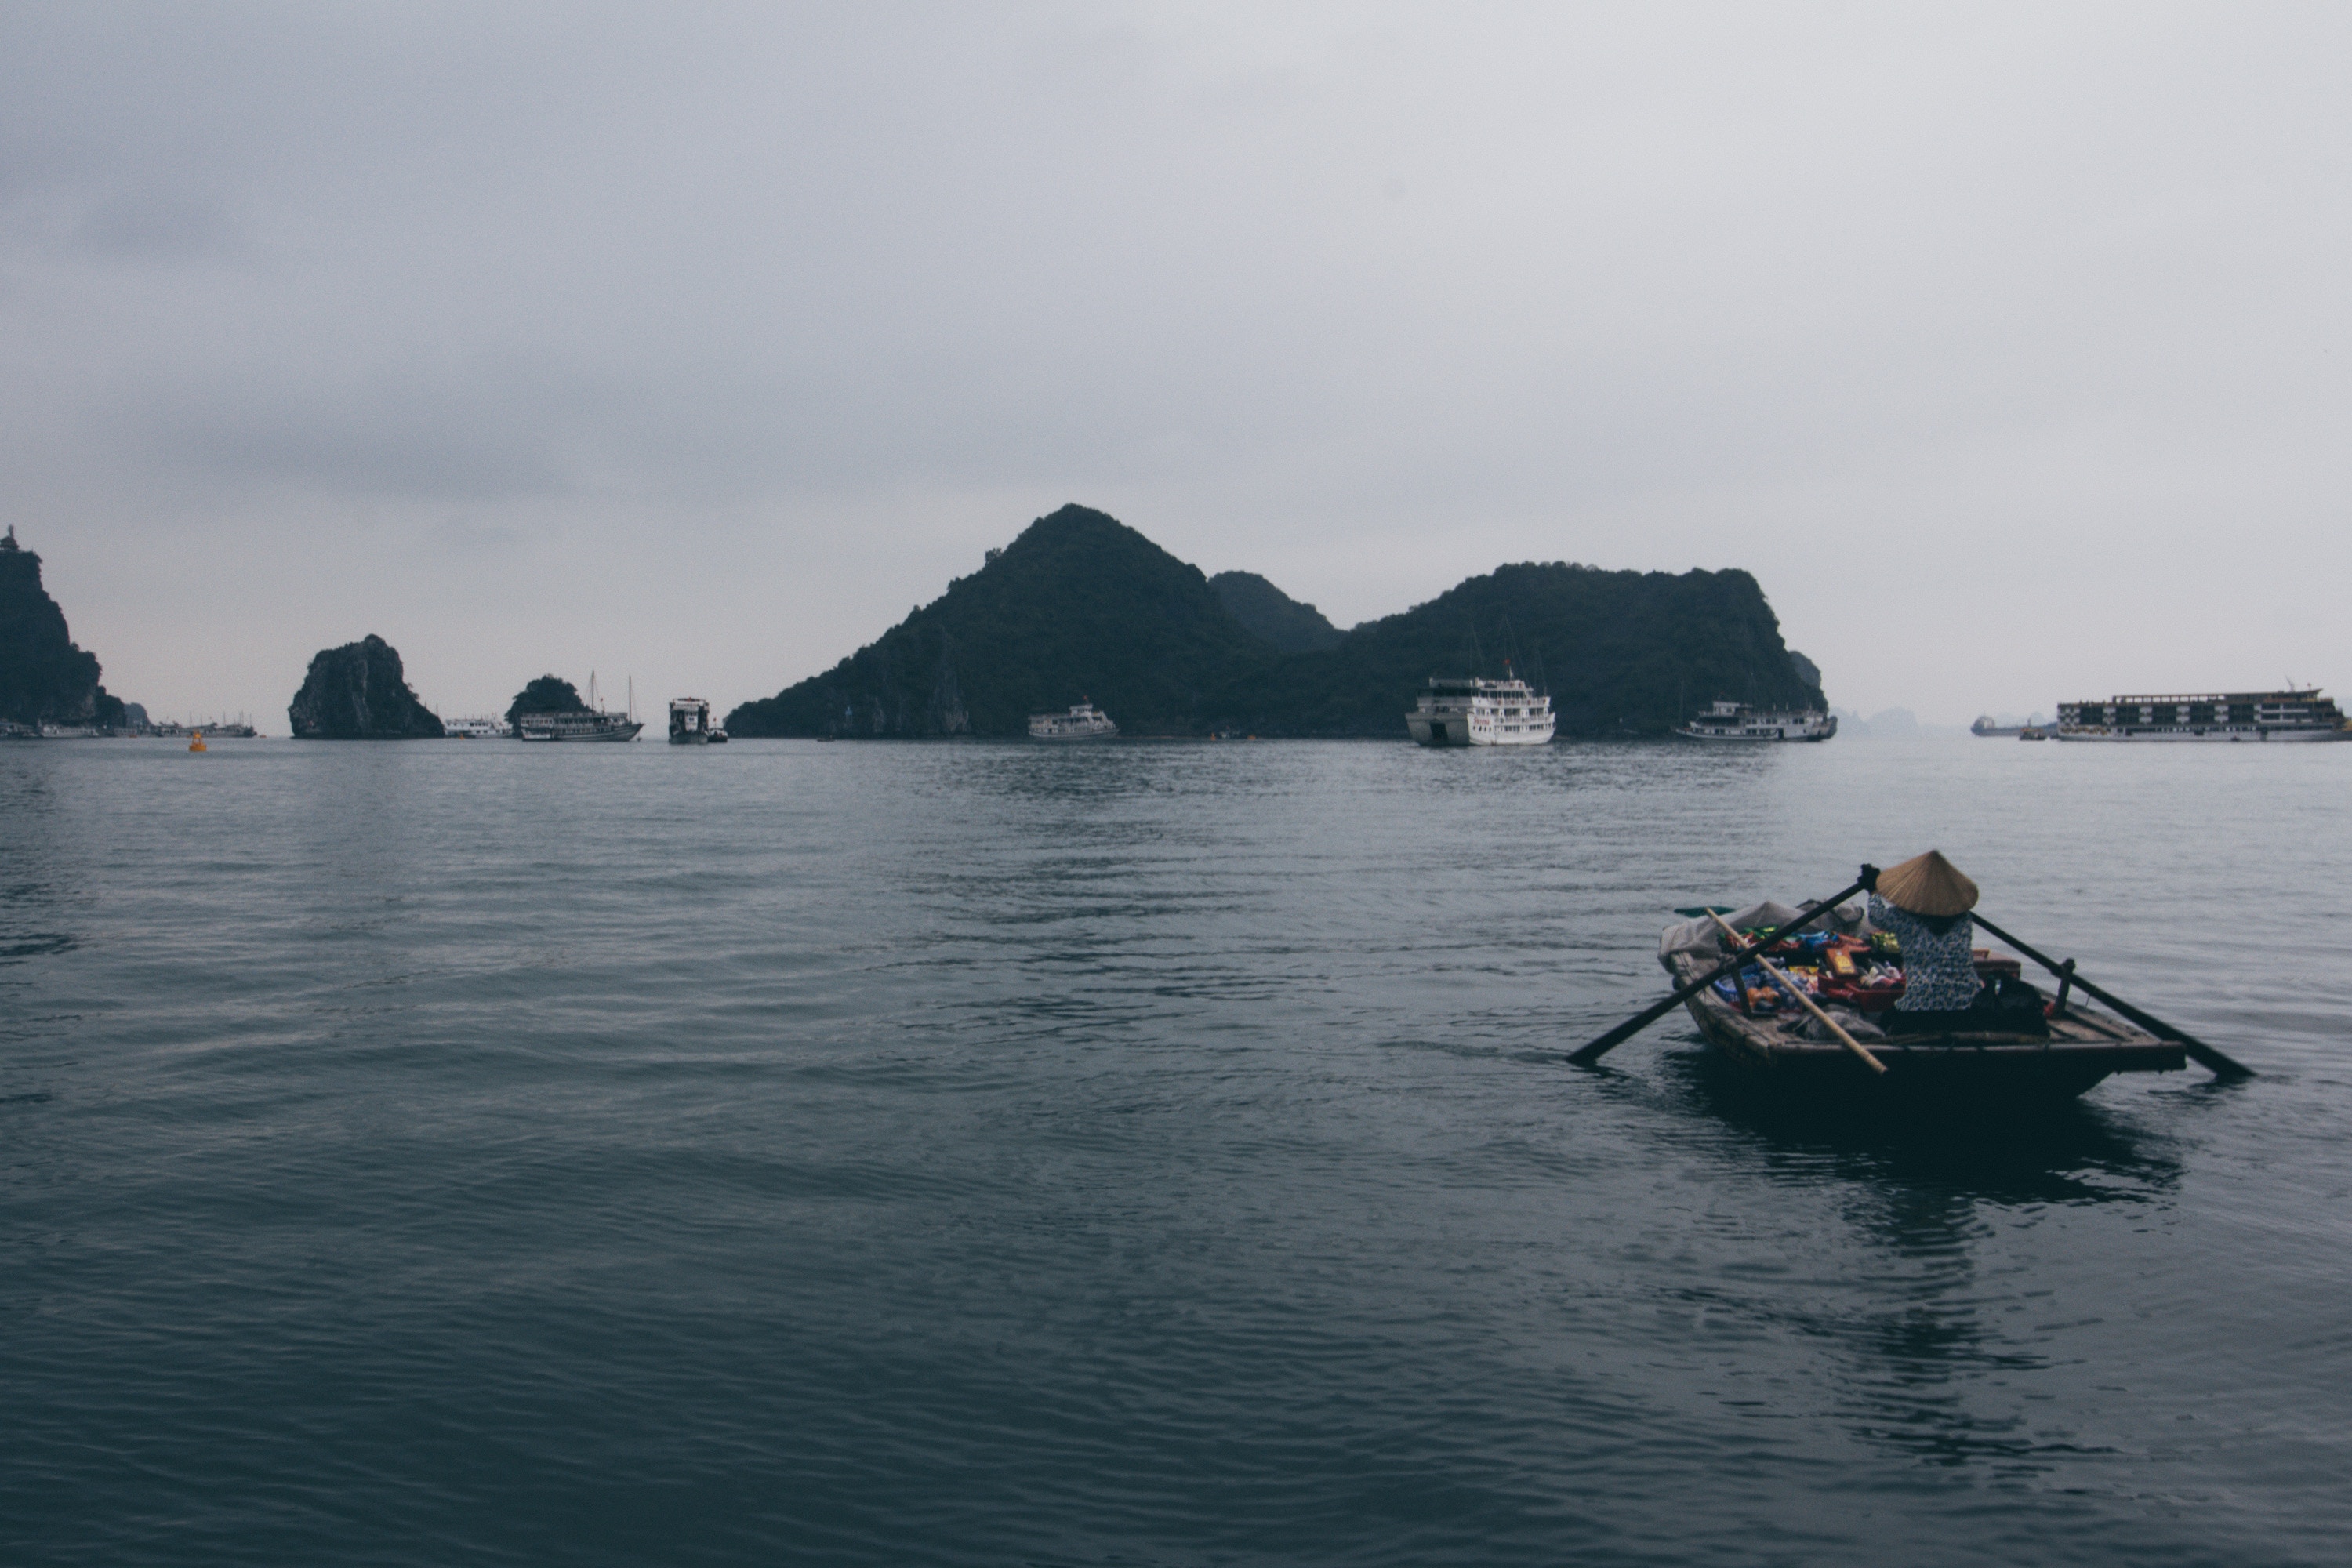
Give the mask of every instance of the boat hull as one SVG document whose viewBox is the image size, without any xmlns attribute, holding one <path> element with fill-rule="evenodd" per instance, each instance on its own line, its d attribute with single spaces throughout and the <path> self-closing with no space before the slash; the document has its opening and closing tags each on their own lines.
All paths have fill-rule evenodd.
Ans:
<svg viewBox="0 0 2352 1568">
<path fill-rule="evenodd" d="M 2167 742 L 2244 743 L 2329 742 L 2352 740 L 2352 731 L 2297 728 L 2246 731 L 2213 729 L 2133 731 L 2082 730 L 2054 731 L 2052 737 L 2062 742 L 2100 743 L 2157 743 Z"/>
<path fill-rule="evenodd" d="M 1540 745 L 1549 743 L 1554 737 L 1555 722 L 1517 731 L 1493 732 L 1474 725 L 1459 715 L 1426 716 L 1417 712 L 1407 715 L 1408 732 L 1416 744 L 1435 748 L 1454 747 Z"/>
<path fill-rule="evenodd" d="M 1832 738 L 1835 731 L 1792 734 L 1783 731 L 1769 733 L 1720 733 L 1681 728 L 1673 732 L 1684 738 L 1705 741 L 1718 741 L 1738 743 L 1797 743 L 1823 742 Z"/>
<path fill-rule="evenodd" d="M 1885 1074 L 1874 1074 L 1840 1043 L 1795 1037 L 1767 1021 L 1740 1013 L 1709 988 L 1686 1000 L 1685 1007 L 1711 1048 L 1756 1083 L 1808 1094 L 1833 1092 L 1927 1103 L 2052 1101 L 2074 1098 L 2116 1073 L 2184 1071 L 2185 1049 L 2101 1016 L 2075 1010 L 2051 1021 L 2048 1037 L 1991 1033 L 1972 1033 L 1864 1041 L 1867 1049 L 1886 1067 Z M 1679 984 L 1697 978 L 1719 958 L 1683 952 L 1662 961 Z"/>
<path fill-rule="evenodd" d="M 593 728 L 536 730 L 527 727 L 520 731 L 519 738 L 527 742 L 548 743 L 579 743 L 622 742 L 634 741 L 644 727 L 640 722 L 623 721 L 615 724 Z"/>
</svg>

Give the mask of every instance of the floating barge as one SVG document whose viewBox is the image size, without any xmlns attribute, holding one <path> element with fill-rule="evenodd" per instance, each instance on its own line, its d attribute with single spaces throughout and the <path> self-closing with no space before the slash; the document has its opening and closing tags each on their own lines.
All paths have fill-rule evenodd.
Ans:
<svg viewBox="0 0 2352 1568">
<path fill-rule="evenodd" d="M 2060 703 L 2055 736 L 2061 742 L 2352 742 L 2352 726 L 2336 703 L 2315 688 L 2260 692 L 2121 695 L 2104 700 Z"/>
<path fill-rule="evenodd" d="M 1711 1047 L 1764 1084 L 1818 1092 L 1860 1092 L 1905 1098 L 2045 1101 L 2073 1098 L 2116 1072 L 2179 1072 L 2187 1065 L 2184 1047 L 2086 1007 L 2076 994 L 2048 1014 L 2048 1036 L 1986 1031 L 1920 1036 L 1891 1034 L 1901 1015 L 1830 1005 L 1830 1015 L 1886 1068 L 1884 1074 L 1872 1073 L 1843 1044 L 1799 1006 L 1769 1016 L 1752 1016 L 1709 985 L 1684 1004 Z M 1720 931 L 1705 916 L 1667 927 L 1661 934 L 1659 959 L 1678 987 L 1701 979 L 1730 955 Z M 1727 917 L 1741 932 L 1799 919 L 1800 910 L 1765 903 Z M 2030 987 L 2049 1002 L 2056 999 L 2017 977 L 2017 963 L 1979 951 L 1979 973 L 2004 974 L 2010 994 Z M 1821 922 L 1829 929 L 1853 931 L 1864 924 L 1859 906 L 1844 906 Z"/>
</svg>

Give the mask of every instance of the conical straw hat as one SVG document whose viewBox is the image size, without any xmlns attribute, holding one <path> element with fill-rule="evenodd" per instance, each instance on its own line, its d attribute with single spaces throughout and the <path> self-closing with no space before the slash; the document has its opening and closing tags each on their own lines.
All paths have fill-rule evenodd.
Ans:
<svg viewBox="0 0 2352 1568">
<path fill-rule="evenodd" d="M 1978 886 L 1934 849 L 1880 872 L 1875 890 L 1891 903 L 1916 914 L 1936 917 L 1957 916 L 1972 909 L 1979 898 Z"/>
</svg>

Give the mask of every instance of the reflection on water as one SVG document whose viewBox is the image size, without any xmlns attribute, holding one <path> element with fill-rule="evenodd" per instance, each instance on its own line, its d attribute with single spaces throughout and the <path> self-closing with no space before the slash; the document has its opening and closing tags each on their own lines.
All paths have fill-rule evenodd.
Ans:
<svg viewBox="0 0 2352 1568">
<path fill-rule="evenodd" d="M 1712 1052 L 1678 1052 L 1666 1058 L 1668 1081 L 1677 1085 L 1693 1112 L 1712 1116 L 1751 1138 L 1776 1176 L 1800 1168 L 1880 1191 L 1937 1195 L 1998 1205 L 2151 1200 L 2171 1190 L 2180 1173 L 2168 1142 L 2136 1127 L 2095 1096 L 2013 1105 L 1959 1102 L 1948 1107 L 1810 1100 L 1757 1083 L 1752 1075 Z"/>
<path fill-rule="evenodd" d="M 2177 1131 L 2155 1132 L 2095 1098 L 2021 1106 L 1874 1107 L 1865 1101 L 1806 1100 L 1767 1086 L 1712 1052 L 1681 1052 L 1668 1058 L 1667 1080 L 1691 1112 L 1717 1118 L 1739 1139 L 1735 1179 L 1825 1193 L 1852 1237 L 1864 1289 L 1806 1327 L 1837 1352 L 1835 1416 L 1858 1438 L 1939 1467 L 1979 1467 L 2007 1480 L 2035 1476 L 2111 1447 L 2038 1436 L 2028 1412 L 2004 1393 L 2048 1368 L 2053 1352 L 2032 1308 L 2043 1292 L 1989 1258 L 2005 1230 L 2058 1207 L 2160 1208 L 2176 1201 L 2182 1176 Z"/>
</svg>

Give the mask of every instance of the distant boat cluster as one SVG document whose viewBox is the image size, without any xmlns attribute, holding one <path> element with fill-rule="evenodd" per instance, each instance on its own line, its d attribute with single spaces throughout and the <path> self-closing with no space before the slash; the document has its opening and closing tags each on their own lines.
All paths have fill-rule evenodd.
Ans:
<svg viewBox="0 0 2352 1568">
<path fill-rule="evenodd" d="M 583 709 L 516 713 L 511 721 L 493 715 L 444 721 L 444 731 L 451 739 L 510 739 L 541 742 L 623 742 L 636 740 L 646 726 L 635 717 L 633 681 L 627 706 L 619 713 L 604 710 L 595 695 L 595 679 L 592 673 L 590 704 Z M 668 705 L 668 739 L 671 744 L 724 744 L 730 737 L 712 721 L 710 702 L 696 696 L 672 699 Z"/>
<path fill-rule="evenodd" d="M 34 725 L 0 721 L 0 738 L 14 739 L 161 738 L 187 739 L 198 735 L 215 738 L 263 738 L 260 731 L 241 718 L 236 721 L 153 721 L 140 720 L 115 725 L 44 723 Z"/>
</svg>

